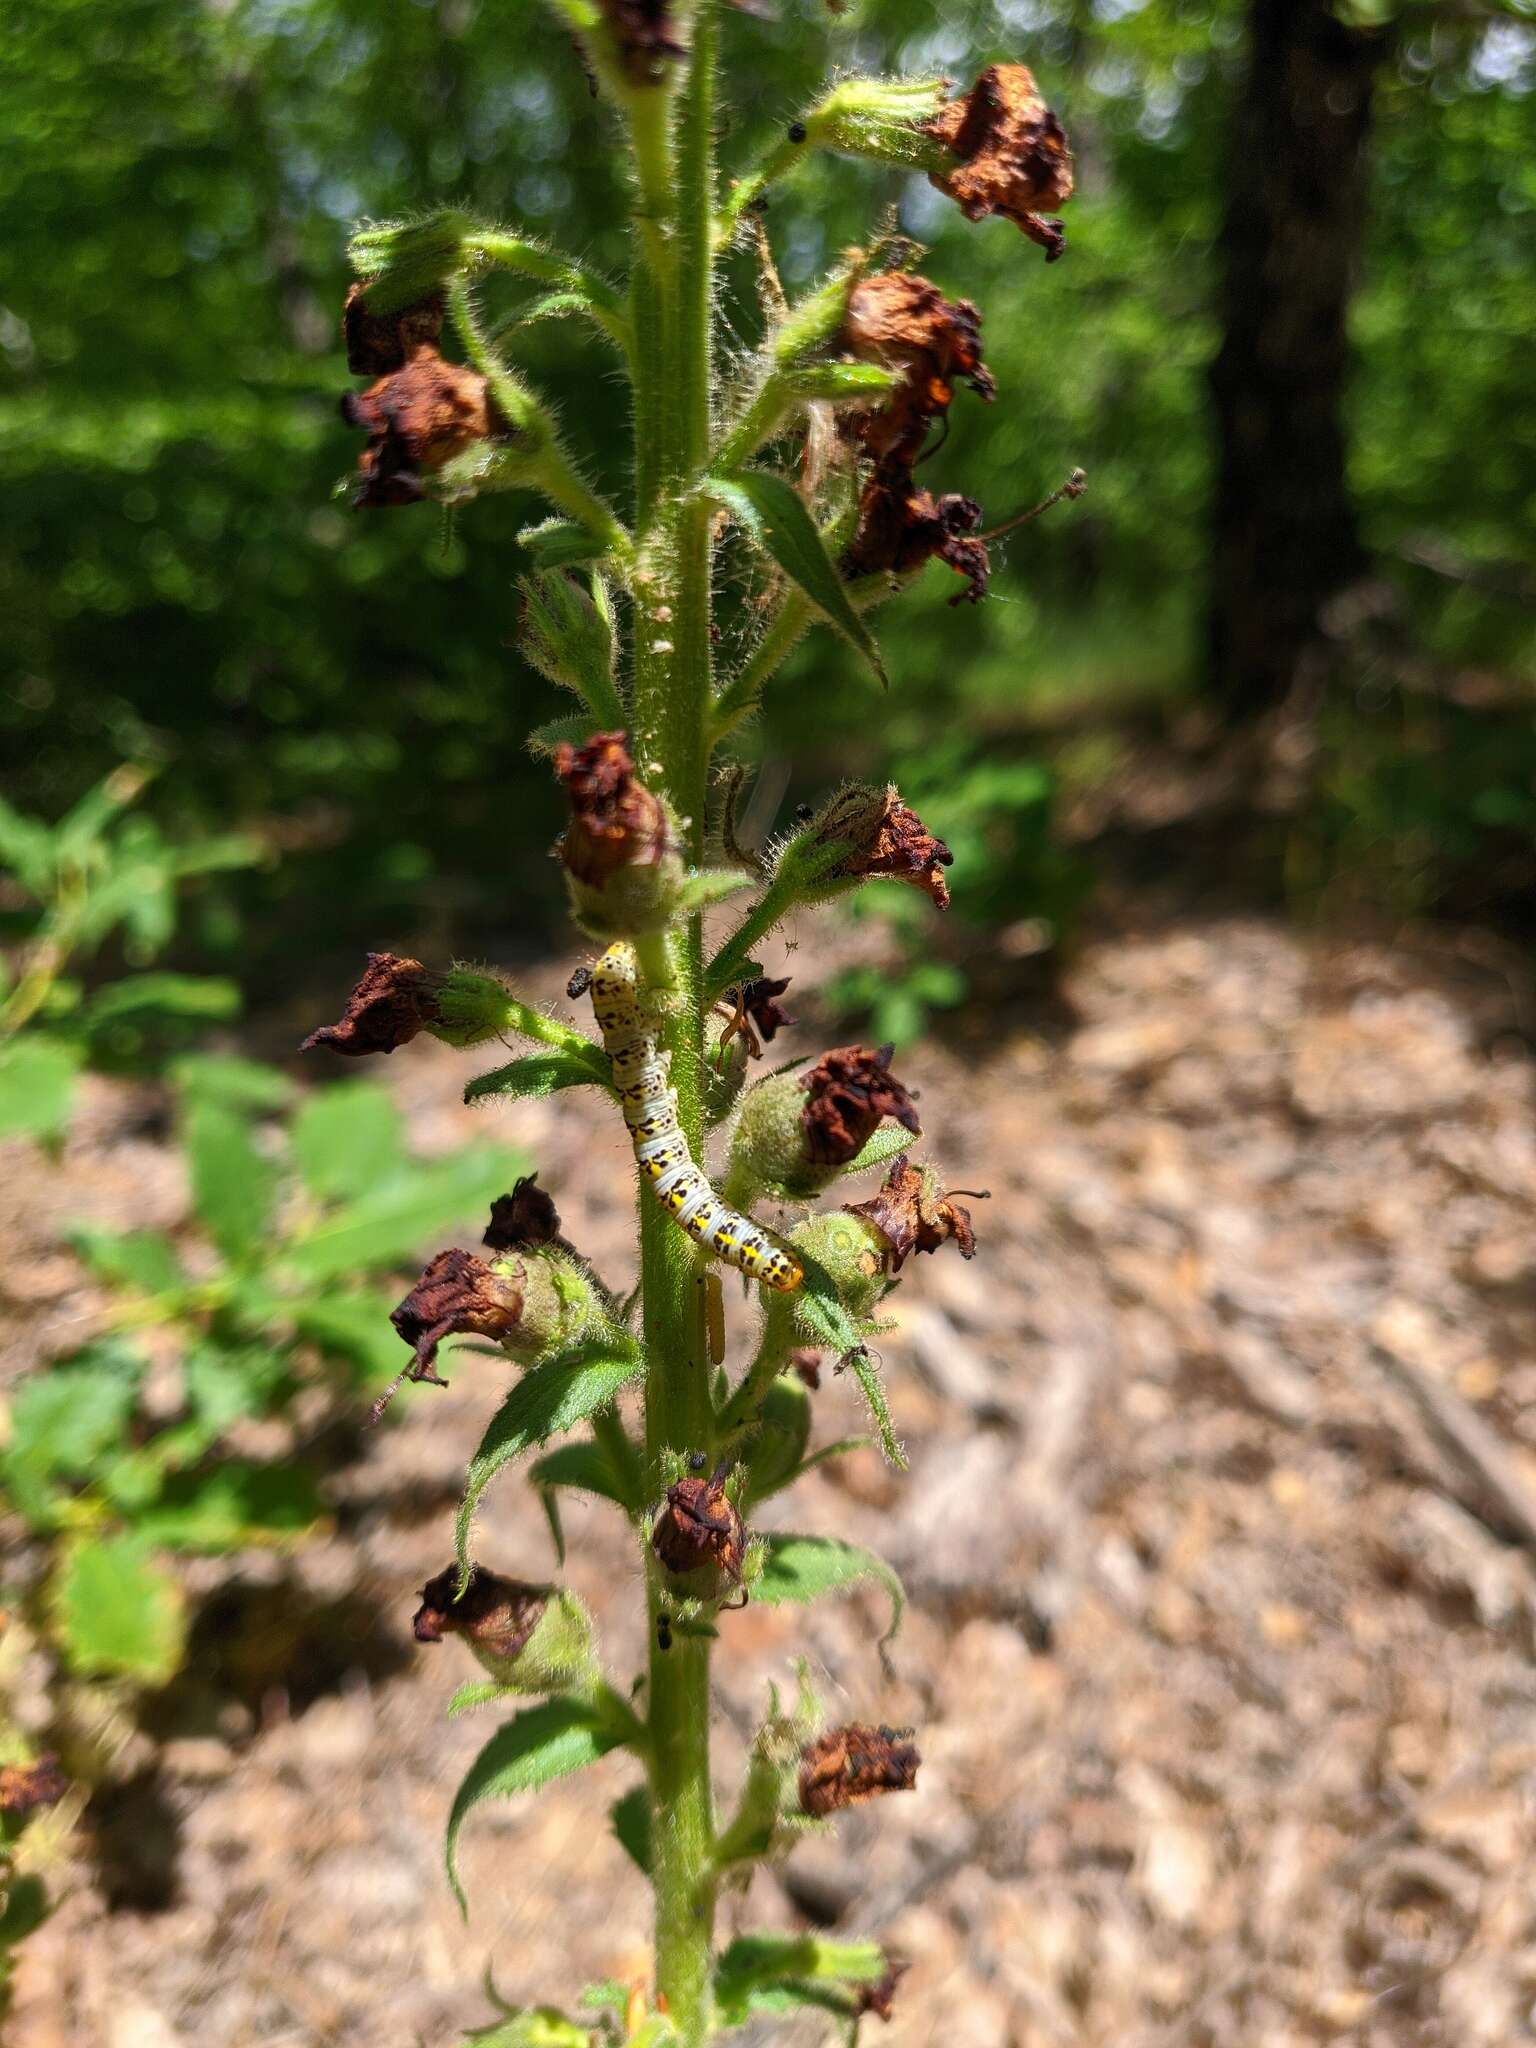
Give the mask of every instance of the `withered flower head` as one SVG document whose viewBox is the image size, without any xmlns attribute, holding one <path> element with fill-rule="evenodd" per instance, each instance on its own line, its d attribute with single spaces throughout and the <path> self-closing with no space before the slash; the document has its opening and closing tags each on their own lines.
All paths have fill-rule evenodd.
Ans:
<svg viewBox="0 0 1536 2048">
<path fill-rule="evenodd" d="M 369 953 L 366 971 L 347 999 L 344 1014 L 338 1023 L 315 1030 L 301 1043 L 300 1052 L 323 1046 L 348 1057 L 392 1052 L 441 1020 L 436 995 L 439 980 L 417 960 L 388 953 Z"/>
<path fill-rule="evenodd" d="M 797 1347 L 790 1352 L 788 1361 L 789 1367 L 809 1390 L 814 1391 L 819 1389 L 821 1382 L 821 1351 L 813 1347 Z"/>
<path fill-rule="evenodd" d="M 914 1099 L 889 1070 L 895 1047 L 889 1045 L 876 1050 L 855 1046 L 830 1050 L 811 1070 L 806 1080 L 807 1099 L 801 1117 L 810 1159 L 818 1165 L 846 1165 L 854 1159 L 887 1114 L 915 1135 L 921 1134 Z"/>
<path fill-rule="evenodd" d="M 843 1205 L 848 1212 L 870 1222 L 888 1240 L 887 1270 L 898 1271 L 913 1252 L 935 1252 L 941 1244 L 953 1240 L 964 1258 L 973 1258 L 976 1247 L 970 1212 L 941 1191 L 931 1170 L 912 1165 L 905 1153 L 895 1158 L 878 1192 L 865 1203 Z"/>
<path fill-rule="evenodd" d="M 355 281 L 348 290 L 343 313 L 343 334 L 349 368 L 354 375 L 381 378 L 398 371 L 424 347 L 434 347 L 441 335 L 445 309 L 441 292 L 388 313 L 376 313 L 368 307 L 366 284 Z"/>
<path fill-rule="evenodd" d="M 496 1656 L 511 1660 L 522 1650 L 546 1609 L 550 1588 L 508 1579 L 474 1564 L 463 1597 L 455 1599 L 459 1578 L 458 1566 L 451 1565 L 421 1588 L 421 1604 L 413 1618 L 413 1634 L 419 1643 L 439 1643 L 446 1634 L 460 1634 Z"/>
<path fill-rule="evenodd" d="M 966 586 L 949 599 L 950 605 L 979 602 L 986 595 L 991 565 L 985 542 L 974 534 L 983 514 L 977 502 L 955 492 L 938 496 L 915 485 L 910 468 L 894 460 L 880 463 L 866 480 L 861 491 L 858 526 L 840 562 L 843 575 L 852 578 L 884 572 L 900 575 L 911 574 L 935 557 L 967 579 Z"/>
<path fill-rule="evenodd" d="M 1068 141 L 1059 119 L 1040 97 L 1032 73 L 1024 65 L 997 65 L 982 73 L 969 94 L 948 103 L 925 129 L 959 160 L 955 169 L 930 173 L 930 182 L 958 203 L 967 218 L 976 221 L 994 213 L 1004 215 L 1044 248 L 1049 262 L 1062 255 L 1066 242 L 1061 221 L 1042 218 L 1040 209 L 1063 205 L 1073 192 L 1073 161 Z"/>
<path fill-rule="evenodd" d="M 893 879 L 922 889 L 940 910 L 948 907 L 949 891 L 942 870 L 953 864 L 953 856 L 947 845 L 930 832 L 916 812 L 902 800 L 894 784 L 883 788 L 853 784 L 842 790 L 823 810 L 817 828 L 823 843 L 846 842 L 849 850 L 836 872 L 843 877 Z"/>
<path fill-rule="evenodd" d="M 665 78 L 667 61 L 685 56 L 687 48 L 678 38 L 672 15 L 671 0 L 599 0 L 626 75 L 636 85 L 656 85 Z"/>
<path fill-rule="evenodd" d="M 712 1564 L 739 1582 L 745 1547 L 745 1532 L 739 1513 L 726 1495 L 725 1483 L 729 1467 L 721 1465 L 711 1477 L 686 1477 L 673 1485 L 652 1532 L 652 1547 L 666 1569 L 682 1575 Z"/>
<path fill-rule="evenodd" d="M 930 421 L 948 410 L 957 380 L 968 382 L 985 401 L 993 398 L 996 388 L 982 361 L 979 311 L 969 300 L 947 300 L 932 282 L 909 273 L 889 272 L 863 278 L 851 290 L 840 345 L 859 360 L 874 362 L 899 375 L 901 381 L 878 407 L 848 415 L 848 427 L 865 451 L 878 460 L 894 459 L 909 468 L 920 454 Z"/>
<path fill-rule="evenodd" d="M 778 978 L 758 977 L 742 985 L 738 993 L 741 1008 L 763 1043 L 771 1042 L 780 1029 L 794 1026 L 797 1020 L 786 1012 L 779 1000 L 790 984 L 790 977 Z"/>
<path fill-rule="evenodd" d="M 667 846 L 667 818 L 661 802 L 636 778 L 634 762 L 627 749 L 625 732 L 597 733 L 580 749 L 564 743 L 555 751 L 555 772 L 564 784 L 571 807 L 571 819 L 561 843 L 561 859 L 577 882 L 597 888 L 623 867 L 660 860 Z"/>
<path fill-rule="evenodd" d="M 537 1175 L 519 1178 L 511 1192 L 494 1199 L 482 1242 L 493 1250 L 508 1251 L 540 1247 L 556 1241 L 560 1235 L 560 1219 L 552 1198 L 537 1186 Z"/>
<path fill-rule="evenodd" d="M 405 1299 L 392 1311 L 390 1320 L 401 1339 L 413 1347 L 413 1360 L 407 1372 L 412 1379 L 439 1381 L 433 1369 L 439 1344 L 451 1334 L 474 1334 L 498 1342 L 515 1328 L 523 1311 L 524 1290 L 515 1276 L 499 1272 L 472 1254 L 455 1247 L 435 1255 Z"/>
<path fill-rule="evenodd" d="M 906 1732 L 851 1723 L 825 1733 L 803 1749 L 798 1789 L 803 1812 L 819 1818 L 888 1792 L 914 1790 L 920 1755 Z"/>
<path fill-rule="evenodd" d="M 346 393 L 340 406 L 346 424 L 366 430 L 369 443 L 359 460 L 360 482 L 353 501 L 358 507 L 385 508 L 418 502 L 426 494 L 422 476 L 435 472 L 474 443 L 506 430 L 492 403 L 486 378 L 471 369 L 448 362 L 431 345 L 423 345 L 399 369 L 383 377 L 361 394 Z"/>
<path fill-rule="evenodd" d="M 67 1791 L 69 1783 L 55 1755 L 46 1752 L 30 1763 L 13 1763 L 0 1766 L 0 1815 L 19 1818 L 57 1803 Z"/>
<path fill-rule="evenodd" d="M 876 1982 L 858 1986 L 854 2017 L 871 2015 L 886 2023 L 894 2017 L 894 2002 L 900 1981 L 910 1967 L 907 1963 L 892 1961 L 887 1957 L 888 1968 L 882 1978 Z"/>
</svg>

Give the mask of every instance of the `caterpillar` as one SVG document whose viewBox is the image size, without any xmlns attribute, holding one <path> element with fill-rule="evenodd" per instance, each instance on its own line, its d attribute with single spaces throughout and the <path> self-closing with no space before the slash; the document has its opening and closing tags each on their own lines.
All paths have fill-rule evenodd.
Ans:
<svg viewBox="0 0 1536 2048">
<path fill-rule="evenodd" d="M 628 942 L 620 941 L 609 947 L 594 967 L 573 977 L 570 992 L 573 997 L 589 988 L 594 1011 L 640 1171 L 650 1183 L 656 1195 L 690 1237 L 730 1265 L 775 1290 L 786 1292 L 799 1288 L 805 1275 L 802 1266 L 752 1221 L 731 1209 L 715 1192 L 692 1158 L 678 1120 L 676 1092 L 668 1085 L 667 1061 L 642 1017 L 635 952 Z"/>
</svg>

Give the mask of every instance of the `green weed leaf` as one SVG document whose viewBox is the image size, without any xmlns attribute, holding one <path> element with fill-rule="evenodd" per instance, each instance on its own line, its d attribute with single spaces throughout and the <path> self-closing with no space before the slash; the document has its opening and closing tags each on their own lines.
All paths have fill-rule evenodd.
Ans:
<svg viewBox="0 0 1536 2048">
<path fill-rule="evenodd" d="M 136 1517 L 135 1528 L 138 1537 L 169 1549 L 215 1555 L 250 1545 L 290 1544 L 314 1527 L 323 1514 L 316 1473 L 295 1464 L 271 1465 L 232 1460 L 200 1473 L 178 1473 L 168 1480 L 157 1501 Z"/>
<path fill-rule="evenodd" d="M 334 1084 L 309 1094 L 293 1118 L 289 1134 L 292 1157 L 308 1190 L 321 1201 L 349 1200 L 363 1195 L 398 1171 L 404 1151 L 404 1123 L 389 1093 L 373 1081 L 355 1080 Z"/>
<path fill-rule="evenodd" d="M 516 1715 L 492 1736 L 470 1767 L 454 1799 L 448 1823 L 445 1847 L 446 1873 L 461 1910 L 467 1916 L 467 1902 L 456 1872 L 456 1850 L 463 1823 L 474 1808 L 488 1799 L 509 1797 L 518 1792 L 534 1789 L 595 1762 L 619 1743 L 618 1734 L 599 1720 L 591 1708 L 569 1698 L 554 1698 Z"/>
<path fill-rule="evenodd" d="M 464 1090 L 464 1102 L 471 1104 L 494 1097 L 541 1098 L 570 1087 L 586 1085 L 610 1086 L 610 1070 L 605 1057 L 595 1045 L 587 1055 L 559 1049 L 527 1055 L 472 1080 Z"/>
<path fill-rule="evenodd" d="M 254 1253 L 270 1230 L 277 1184 L 276 1168 L 256 1147 L 249 1122 L 238 1110 L 211 1098 L 199 1097 L 191 1102 L 182 1126 L 195 1210 L 220 1249 L 232 1260 Z"/>
<path fill-rule="evenodd" d="M 848 591 L 800 495 L 786 479 L 763 471 L 745 470 L 726 478 L 708 478 L 703 487 L 707 495 L 727 508 L 826 620 L 866 659 L 883 686 L 887 680 L 875 643 L 849 598 Z"/>
<path fill-rule="evenodd" d="M 172 1242 L 160 1231 L 112 1232 L 84 1224 L 69 1232 L 70 1243 L 94 1275 L 114 1285 L 148 1296 L 172 1293 L 186 1286 L 186 1275 Z"/>
<path fill-rule="evenodd" d="M 166 1682 L 180 1665 L 186 1625 L 180 1590 L 174 1579 L 151 1559 L 147 1545 L 136 1535 L 82 1539 L 66 1549 L 53 1584 L 53 1605 L 58 1635 L 70 1665 L 84 1676 L 123 1676 L 149 1686 Z"/>
<path fill-rule="evenodd" d="M 752 1586 L 753 1598 L 766 1605 L 805 1604 L 865 1580 L 876 1581 L 890 1597 L 890 1626 L 881 1641 L 882 1648 L 897 1636 L 906 1602 L 901 1582 L 894 1570 L 875 1553 L 831 1538 L 773 1532 L 766 1537 L 766 1556 L 761 1574 Z"/>
<path fill-rule="evenodd" d="M 449 1227 L 475 1221 L 483 1227 L 483 1211 L 528 1168 L 523 1156 L 495 1145 L 480 1145 L 429 1163 L 407 1165 L 391 1179 L 330 1216 L 284 1250 L 284 1259 L 301 1279 L 313 1283 L 398 1265 Z"/>
<path fill-rule="evenodd" d="M 49 1143 L 61 1139 L 67 1129 L 72 1103 L 74 1081 L 82 1056 L 72 1044 L 38 1035 L 23 1036 L 0 1050 L 0 1137 L 23 1136 Z"/>
<path fill-rule="evenodd" d="M 644 1783 L 633 1787 L 610 1807 L 609 1818 L 614 1836 L 642 1874 L 649 1878 L 652 1868 L 652 1808 L 650 1791 Z"/>
</svg>

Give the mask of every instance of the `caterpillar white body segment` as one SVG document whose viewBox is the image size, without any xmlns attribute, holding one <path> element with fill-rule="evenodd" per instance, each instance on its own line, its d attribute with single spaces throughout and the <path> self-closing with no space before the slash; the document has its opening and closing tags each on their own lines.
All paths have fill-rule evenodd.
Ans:
<svg viewBox="0 0 1536 2048">
<path fill-rule="evenodd" d="M 690 1237 L 727 1263 L 772 1289 L 788 1292 L 802 1285 L 804 1269 L 749 1219 L 734 1211 L 718 1196 L 692 1158 L 678 1120 L 677 1097 L 669 1084 L 667 1059 L 643 1019 L 635 952 L 627 941 L 610 946 L 591 972 L 590 989 L 594 1012 L 639 1167 L 659 1199 Z"/>
</svg>

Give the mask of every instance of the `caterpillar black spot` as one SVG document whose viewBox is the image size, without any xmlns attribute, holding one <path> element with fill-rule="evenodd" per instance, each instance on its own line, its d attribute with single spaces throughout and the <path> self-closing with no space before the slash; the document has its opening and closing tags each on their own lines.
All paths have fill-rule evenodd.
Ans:
<svg viewBox="0 0 1536 2048">
<path fill-rule="evenodd" d="M 609 947 L 590 973 L 589 985 L 595 1015 L 639 1168 L 658 1198 L 691 1238 L 728 1264 L 775 1290 L 789 1292 L 802 1285 L 804 1269 L 758 1226 L 720 1200 L 692 1158 L 678 1120 L 676 1092 L 669 1086 L 667 1063 L 642 1015 L 636 958 L 632 945 L 622 940 Z"/>
</svg>

